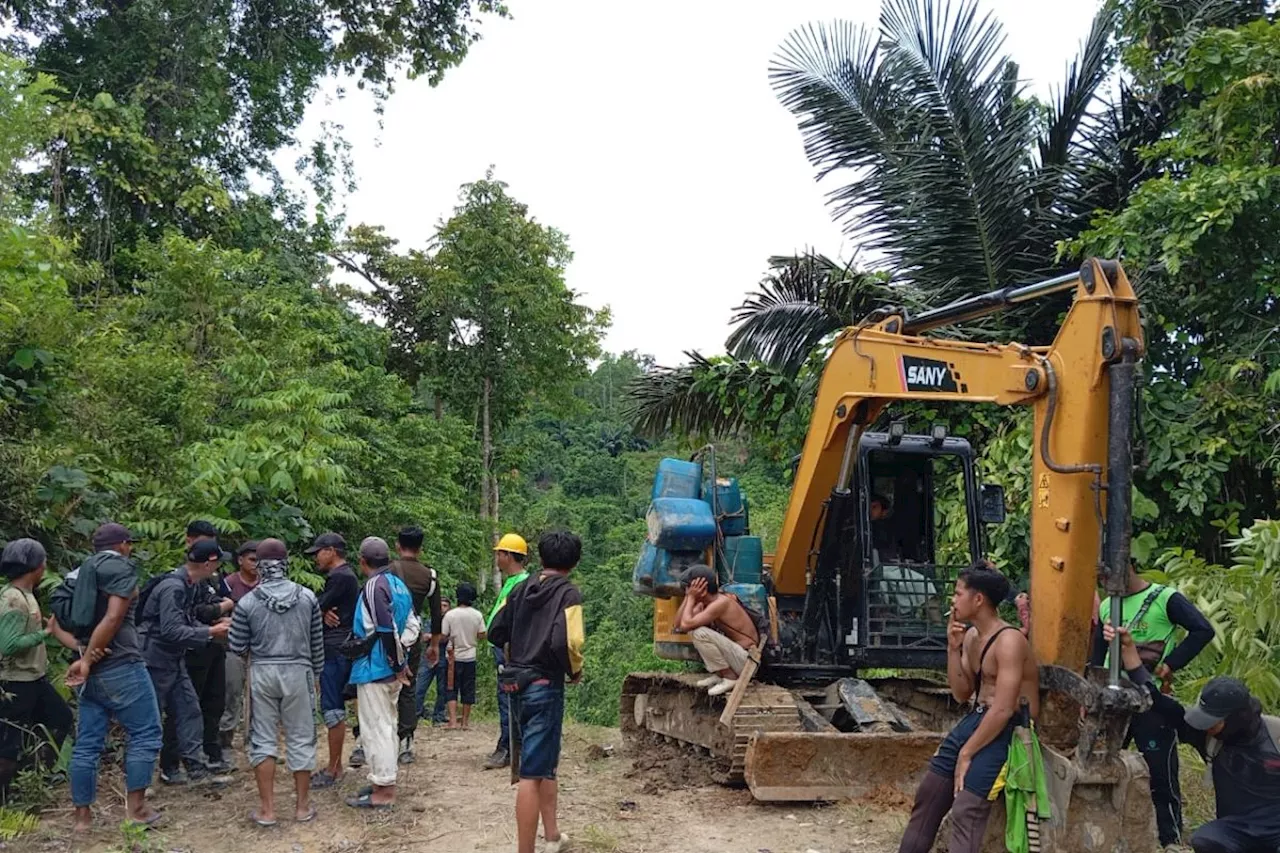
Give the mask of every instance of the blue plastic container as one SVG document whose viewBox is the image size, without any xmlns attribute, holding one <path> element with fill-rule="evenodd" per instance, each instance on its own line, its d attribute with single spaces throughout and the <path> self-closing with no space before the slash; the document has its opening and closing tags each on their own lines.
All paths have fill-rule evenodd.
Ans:
<svg viewBox="0 0 1280 853">
<path fill-rule="evenodd" d="M 702 551 L 716 540 L 717 526 L 710 505 L 702 500 L 683 498 L 657 498 L 652 501 L 646 516 L 649 542 L 660 548 L 676 551 Z"/>
<path fill-rule="evenodd" d="M 703 552 L 697 551 L 662 551 L 664 558 L 659 558 L 654 577 L 653 596 L 660 598 L 669 598 L 683 595 L 682 581 L 689 568 L 704 563 Z"/>
<path fill-rule="evenodd" d="M 654 595 L 655 572 L 662 552 L 647 541 L 644 541 L 638 561 L 633 571 L 633 592 L 642 595 Z"/>
<path fill-rule="evenodd" d="M 724 536 L 737 536 L 745 534 L 747 530 L 747 514 L 743 496 L 737 478 L 718 478 L 715 484 L 714 492 L 716 499 L 713 508 Z M 712 483 L 708 479 L 703 485 L 703 498 L 709 501 L 712 494 Z"/>
<path fill-rule="evenodd" d="M 767 594 L 763 585 L 756 583 L 734 583 L 721 586 L 723 592 L 733 594 L 739 601 L 763 614 L 768 614 L 768 605 Z"/>
<path fill-rule="evenodd" d="M 686 498 L 695 499 L 701 496 L 702 465 L 698 463 L 672 458 L 664 458 L 658 465 L 651 496 L 652 499 L 665 498 Z"/>
<path fill-rule="evenodd" d="M 761 537 L 751 536 L 730 536 L 725 538 L 723 545 L 723 557 L 725 572 L 737 583 L 760 584 L 763 566 L 763 550 Z"/>
</svg>

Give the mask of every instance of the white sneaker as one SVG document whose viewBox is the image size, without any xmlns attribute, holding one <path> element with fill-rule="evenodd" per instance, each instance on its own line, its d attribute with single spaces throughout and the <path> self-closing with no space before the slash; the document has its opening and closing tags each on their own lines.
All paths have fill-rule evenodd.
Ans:
<svg viewBox="0 0 1280 853">
<path fill-rule="evenodd" d="M 697 682 L 695 686 L 699 688 L 708 688 L 716 686 L 722 681 L 722 677 L 714 673 Z"/>
<path fill-rule="evenodd" d="M 560 853 L 568 848 L 569 836 L 561 830 L 558 840 L 552 841 L 548 840 L 544 842 L 543 853 Z"/>
<path fill-rule="evenodd" d="M 719 684 L 712 687 L 708 690 L 708 695 L 715 696 L 723 695 L 732 691 L 737 683 L 737 679 L 722 679 Z"/>
</svg>

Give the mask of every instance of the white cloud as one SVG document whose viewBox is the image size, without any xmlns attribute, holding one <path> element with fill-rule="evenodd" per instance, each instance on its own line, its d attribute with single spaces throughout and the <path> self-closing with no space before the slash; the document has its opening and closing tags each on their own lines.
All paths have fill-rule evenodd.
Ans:
<svg viewBox="0 0 1280 853">
<path fill-rule="evenodd" d="M 844 18 L 874 22 L 879 4 L 823 0 L 618 3 L 582 0 L 513 0 L 514 20 L 487 20 L 483 39 L 436 90 L 421 82 L 402 82 L 387 105 L 381 133 L 369 98 L 354 94 L 337 103 L 318 101 L 309 112 L 301 137 L 313 135 L 323 119 L 342 122 L 353 148 L 359 188 L 347 201 L 349 222 L 381 224 L 407 245 L 420 246 L 456 204 L 458 185 L 481 177 L 490 164 L 539 220 L 567 232 L 575 255 L 567 280 L 593 306 L 610 305 L 615 320 L 605 345 L 615 351 L 633 348 L 656 355 L 660 363 L 678 363 L 682 349 L 721 352 L 732 309 L 761 276 L 767 256 L 812 246 L 831 255 L 848 256 L 853 250 L 830 219 L 792 117 L 776 100 L 767 80 L 768 61 L 789 31 L 811 21 Z M 1071 0 L 1054 4 L 1016 0 L 987 0 L 983 5 L 1005 24 L 1008 50 L 1041 95 L 1060 81 L 1097 8 L 1094 0 Z"/>
</svg>

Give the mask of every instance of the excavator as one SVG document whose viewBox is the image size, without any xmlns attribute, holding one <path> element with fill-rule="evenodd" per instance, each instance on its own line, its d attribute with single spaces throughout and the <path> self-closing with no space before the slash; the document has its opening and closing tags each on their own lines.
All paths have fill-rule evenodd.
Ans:
<svg viewBox="0 0 1280 853">
<path fill-rule="evenodd" d="M 975 449 L 937 423 L 925 434 L 908 434 L 902 421 L 888 421 L 893 403 L 912 401 L 1029 406 L 1033 413 L 1030 504 L 1029 638 L 1041 670 L 1040 736 L 1053 816 L 1039 831 L 1042 850 L 1141 852 L 1158 848 L 1146 766 L 1137 754 L 1123 749 L 1129 718 L 1149 707 L 1150 698 L 1122 677 L 1116 648 L 1106 669 L 1087 666 L 1098 584 L 1119 604 L 1129 563 L 1137 369 L 1145 348 L 1135 292 L 1119 262 L 1090 258 L 1075 273 L 982 294 L 912 316 L 902 308 L 882 308 L 838 335 L 825 365 L 776 548 L 753 569 L 747 547 L 725 548 L 748 528 L 746 500 L 734 494 L 736 483 L 718 476 L 713 447 L 657 477 L 645 550 L 633 576 L 634 592 L 655 597 L 654 648 L 660 658 L 697 661 L 689 636 L 672 628 L 681 599 L 680 573 L 696 562 L 717 566 L 723 588 L 768 617 L 768 630 L 731 693 L 716 697 L 695 686 L 703 673 L 633 673 L 625 679 L 619 711 L 627 738 L 675 741 L 713 756 L 726 782 L 744 784 L 761 801 L 817 801 L 861 797 L 908 802 L 942 736 L 963 712 L 936 673 L 946 668 L 946 626 L 956 573 L 985 554 L 985 525 L 1005 520 L 1004 492 L 982 483 Z M 927 334 L 1066 291 L 1074 296 L 1051 345 L 969 341 Z M 988 849 L 1001 849 L 1003 819 L 992 816 Z M 716 525 L 707 539 L 706 514 Z"/>
</svg>

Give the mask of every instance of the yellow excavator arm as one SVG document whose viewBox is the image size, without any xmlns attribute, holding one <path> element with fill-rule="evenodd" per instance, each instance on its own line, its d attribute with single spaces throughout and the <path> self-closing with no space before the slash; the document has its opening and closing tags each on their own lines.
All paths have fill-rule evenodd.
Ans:
<svg viewBox="0 0 1280 853">
<path fill-rule="evenodd" d="M 1130 388 L 1116 390 L 1132 396 L 1132 366 L 1144 349 L 1135 294 L 1120 264 L 1091 259 L 1075 274 L 1020 288 L 1008 288 L 913 318 L 889 312 L 844 331 L 836 341 L 819 385 L 813 415 L 770 571 L 779 595 L 804 595 L 811 581 L 810 547 L 826 501 L 835 489 L 849 489 L 861 432 L 875 421 L 884 407 L 900 399 L 1032 406 L 1034 411 L 1031 511 L 1031 585 L 1034 612 L 1032 642 L 1040 662 L 1082 672 L 1089 650 L 1094 592 L 1100 573 L 1122 577 L 1127 570 L 1129 474 L 1123 471 L 1124 484 L 1109 482 L 1109 439 L 1128 441 L 1129 405 L 1119 418 L 1112 403 L 1113 368 L 1128 369 Z M 1014 343 L 1000 345 L 922 337 L 929 329 L 979 317 L 1020 302 L 1074 288 L 1075 297 L 1052 345 L 1043 348 Z M 1103 553 L 1104 521 L 1108 503 L 1125 517 L 1112 529 L 1110 555 Z M 1126 566 L 1113 565 L 1121 552 Z"/>
</svg>

